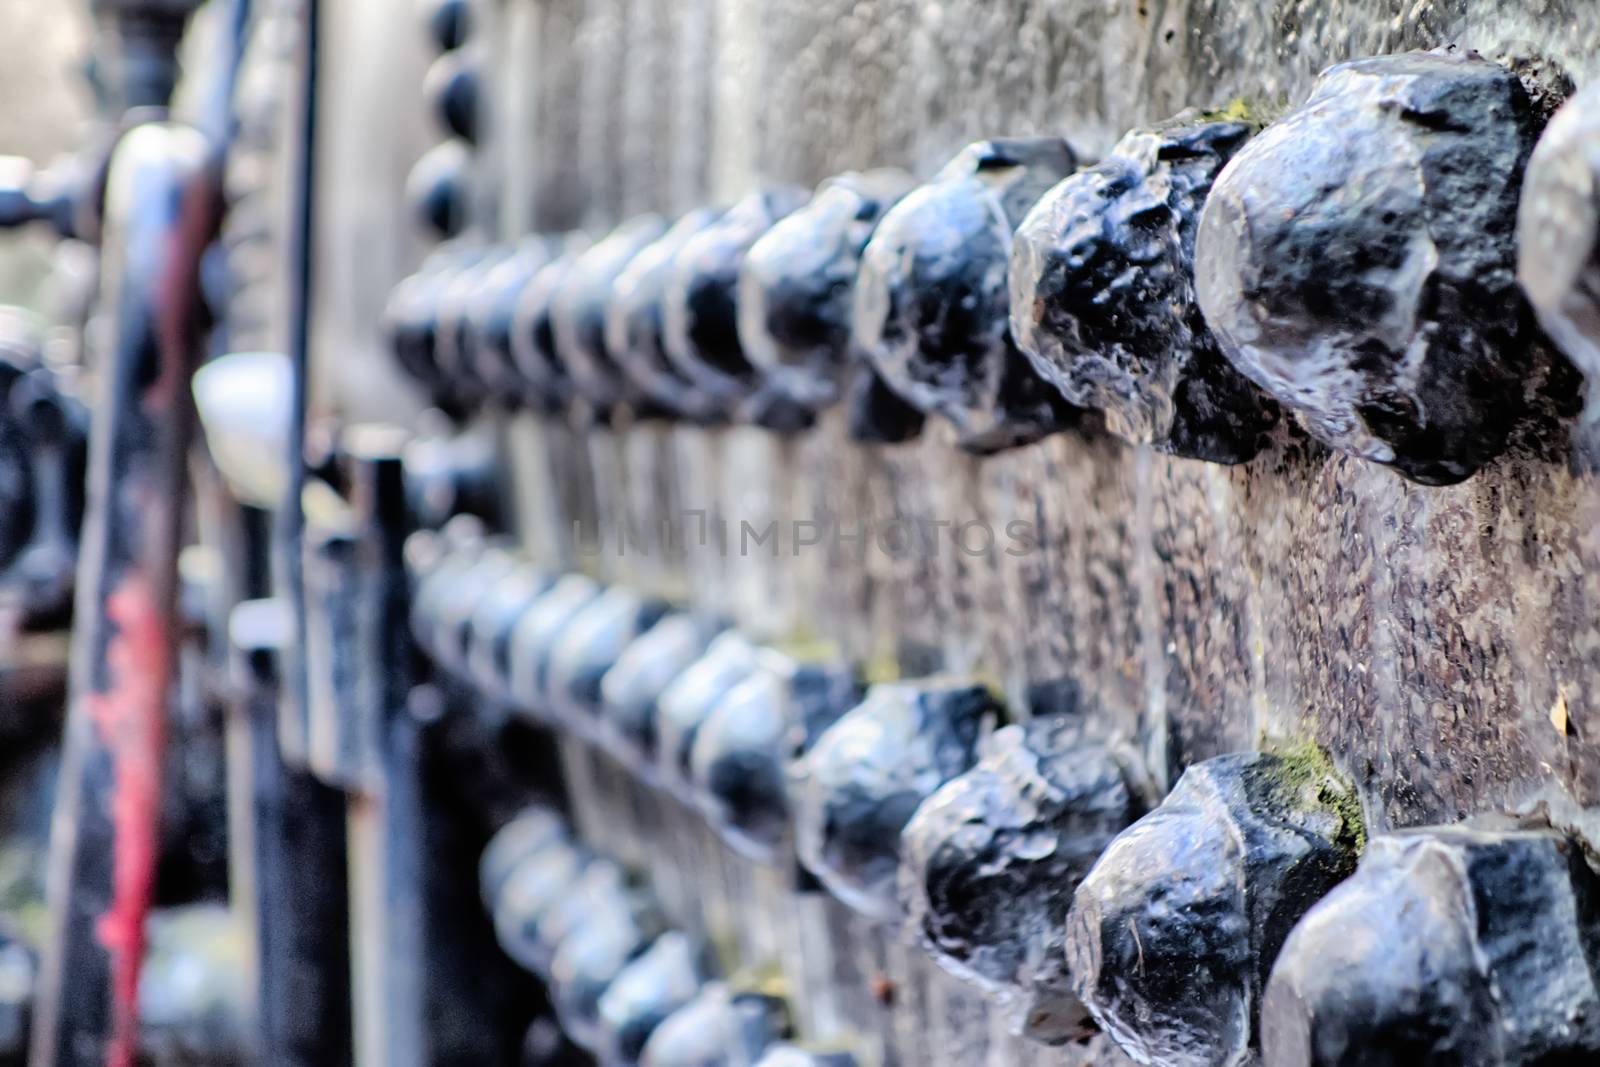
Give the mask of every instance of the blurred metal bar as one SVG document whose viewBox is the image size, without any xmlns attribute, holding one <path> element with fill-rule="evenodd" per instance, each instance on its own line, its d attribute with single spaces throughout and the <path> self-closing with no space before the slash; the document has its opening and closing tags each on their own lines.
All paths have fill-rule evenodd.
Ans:
<svg viewBox="0 0 1600 1067">
<path fill-rule="evenodd" d="M 137 985 L 156 864 L 163 743 L 174 664 L 177 557 L 186 511 L 186 462 L 193 420 L 189 379 L 198 351 L 200 254 L 215 233 L 219 196 L 211 146 L 197 131 L 174 124 L 154 121 L 130 129 L 113 153 L 106 195 L 103 291 L 115 328 L 100 369 L 91 427 L 90 487 L 78 573 L 71 689 L 63 768 L 52 835 L 49 880 L 51 931 L 45 951 L 31 1061 L 38 1067 L 132 1067 L 137 1040 Z"/>
</svg>

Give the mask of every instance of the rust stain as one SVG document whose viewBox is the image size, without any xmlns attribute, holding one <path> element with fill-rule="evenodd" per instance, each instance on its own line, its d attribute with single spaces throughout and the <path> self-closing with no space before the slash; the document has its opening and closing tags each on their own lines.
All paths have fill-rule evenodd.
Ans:
<svg viewBox="0 0 1600 1067">
<path fill-rule="evenodd" d="M 158 848 L 162 753 L 165 737 L 165 702 L 170 669 L 162 617 L 149 584 L 141 575 L 131 574 L 107 598 L 106 613 L 116 628 L 107 648 L 109 687 L 87 697 L 87 710 L 114 765 L 110 816 L 114 834 L 111 909 L 98 920 L 97 935 L 110 954 L 114 1032 L 107 1050 L 106 1067 L 133 1067 L 137 1047 L 139 970 L 145 947 L 145 923 L 153 895 Z"/>
</svg>

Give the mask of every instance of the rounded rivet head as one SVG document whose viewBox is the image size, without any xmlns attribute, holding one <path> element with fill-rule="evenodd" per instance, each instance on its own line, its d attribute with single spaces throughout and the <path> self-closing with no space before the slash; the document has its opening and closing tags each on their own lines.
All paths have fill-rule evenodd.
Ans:
<svg viewBox="0 0 1600 1067">
<path fill-rule="evenodd" d="M 552 847 L 567 847 L 566 824 L 559 814 L 552 809 L 536 806 L 525 810 L 500 828 L 490 840 L 479 860 L 479 889 L 485 905 L 492 911 L 505 886 L 518 866 L 526 859 Z"/>
<path fill-rule="evenodd" d="M 734 204 L 723 216 L 689 239 L 679 252 L 663 303 L 666 354 L 679 371 L 729 411 L 738 407 L 760 386 L 759 376 L 745 354 L 738 335 L 738 276 L 750 247 L 776 222 L 806 202 L 806 191 L 785 187 L 752 193 Z"/>
<path fill-rule="evenodd" d="M 619 757 L 648 780 L 656 781 L 658 703 L 670 685 L 704 654 L 720 627 L 713 623 L 690 614 L 665 617 L 626 648 L 601 681 L 603 736 Z"/>
<path fill-rule="evenodd" d="M 713 396 L 705 392 L 667 356 L 663 304 L 679 257 L 689 242 L 723 217 L 724 210 L 707 206 L 686 213 L 664 235 L 640 251 L 615 278 L 606 318 L 606 344 L 632 386 L 657 407 L 694 422 L 711 422 L 725 415 Z"/>
<path fill-rule="evenodd" d="M 550 949 L 540 935 L 544 920 L 582 879 L 589 865 L 588 857 L 570 845 L 555 844 L 528 855 L 514 865 L 502 884 L 492 909 L 497 941 L 508 956 L 526 970 L 542 974 L 548 968 Z"/>
<path fill-rule="evenodd" d="M 1268 982 L 1261 1020 L 1264 1062 L 1283 1067 L 1399 1067 L 1424 1063 L 1441 1067 L 1594 1062 L 1600 1058 L 1600 991 L 1596 984 L 1595 916 L 1600 915 L 1600 882 L 1570 840 L 1549 831 L 1498 831 L 1445 826 L 1375 837 L 1352 876 L 1307 913 L 1286 940 Z"/>
<path fill-rule="evenodd" d="M 1549 123 L 1531 154 L 1524 182 L 1518 221 L 1518 276 L 1545 332 L 1592 383 L 1600 379 L 1600 148 L 1600 84 L 1595 84 L 1568 101 Z"/>
<path fill-rule="evenodd" d="M 1079 718 L 1057 715 L 999 729 L 974 768 L 946 783 L 921 805 L 901 835 L 901 891 L 909 930 L 948 970 L 985 988 L 1012 1016 L 1013 1031 L 1050 1044 L 1086 1037 L 1088 1016 L 1065 975 L 1064 928 L 1074 889 L 1112 838 L 1142 813 L 1140 777 L 1133 755 L 1119 745 L 1091 737 Z"/>
<path fill-rule="evenodd" d="M 532 603 L 515 626 L 510 639 L 509 689 L 518 707 L 538 717 L 553 715 L 549 685 L 549 675 L 552 653 L 574 617 L 602 593 L 603 589 L 595 580 L 579 574 L 569 574 L 559 579 L 547 592 Z"/>
<path fill-rule="evenodd" d="M 762 651 L 760 666 L 725 694 L 697 730 L 691 750 L 690 775 L 694 796 L 713 827 L 734 850 L 760 862 L 775 862 L 791 824 L 788 773 L 791 761 L 860 698 L 854 670 L 849 665 L 804 664 L 772 651 Z"/>
<path fill-rule="evenodd" d="M 665 222 L 657 215 L 643 215 L 626 222 L 575 259 L 553 298 L 551 312 L 556 352 L 580 394 L 602 414 L 627 397 L 626 381 L 606 337 L 607 313 L 616 280 L 636 255 L 665 232 Z"/>
<path fill-rule="evenodd" d="M 776 389 L 813 411 L 827 406 L 838 398 L 843 380 L 854 360 L 851 344 L 851 312 L 861 253 L 886 211 L 912 188 L 911 177 L 895 169 L 837 175 L 821 185 L 808 203 L 777 222 L 752 245 L 740 269 L 738 295 L 738 327 L 740 342 L 749 360 Z"/>
<path fill-rule="evenodd" d="M 1202 205 L 1218 172 L 1254 131 L 1250 123 L 1185 114 L 1166 124 L 1128 133 L 1102 162 L 1060 182 L 1031 209 L 1016 233 L 1010 268 L 1010 311 L 1013 334 L 1039 375 L 1056 387 L 1071 404 L 1104 412 L 1108 430 L 1126 439 L 1172 454 L 1223 463 L 1243 462 L 1258 453 L 1276 419 L 1276 406 L 1234 368 L 1218 348 L 1195 300 L 1193 276 L 1195 235 Z"/>
<path fill-rule="evenodd" d="M 916 682 L 875 685 L 862 702 L 824 731 L 806 755 L 795 763 L 793 792 L 797 846 L 802 863 L 841 901 L 866 915 L 889 920 L 899 916 L 896 888 L 900 834 L 918 806 L 945 782 L 970 768 L 976 760 L 980 732 L 1001 713 L 997 702 L 985 687 L 954 679 L 929 679 Z"/>
<path fill-rule="evenodd" d="M 1320 753 L 1309 750 L 1287 755 L 1248 753 L 1219 757 L 1191 766 L 1157 808 L 1115 838 L 1078 887 L 1066 925 L 1066 961 L 1075 991 L 1104 1031 L 1136 1061 L 1182 1067 L 1217 1067 L 1242 1063 L 1252 1047 L 1261 990 L 1279 947 L 1296 920 L 1354 868 L 1363 833 L 1358 804 L 1350 787 L 1335 776 Z"/>
<path fill-rule="evenodd" d="M 789 1027 L 787 1007 L 780 999 L 756 991 L 733 991 L 720 981 L 707 984 L 692 1001 L 662 1022 L 649 1037 L 639 1061 L 642 1067 L 744 1067 L 757 1061 L 763 1050 L 787 1034 Z"/>
<path fill-rule="evenodd" d="M 584 921 L 565 935 L 552 955 L 549 973 L 552 1003 L 562 1026 L 575 1043 L 593 1051 L 600 1051 L 602 1036 L 599 1019 L 599 1004 L 602 996 L 627 966 L 651 946 L 664 928 L 660 913 L 636 888 L 618 899 L 600 898 L 586 902 Z"/>
<path fill-rule="evenodd" d="M 669 609 L 667 603 L 618 585 L 604 591 L 571 616 L 551 651 L 547 679 L 552 708 L 570 727 L 592 734 L 601 708 L 601 681 L 630 643 L 661 620 Z"/>
<path fill-rule="evenodd" d="M 413 167 L 406 181 L 405 196 L 419 222 L 428 229 L 442 237 L 453 237 L 463 229 L 467 219 L 468 173 L 470 165 L 470 153 L 466 144 L 453 138 L 429 150 Z"/>
<path fill-rule="evenodd" d="M 554 301 L 572 268 L 589 244 L 582 235 L 568 235 L 560 254 L 534 273 L 517 298 L 511 331 L 511 354 L 519 390 L 530 408 L 552 414 L 564 413 L 572 396 L 573 386 L 566 364 L 558 353 L 554 319 Z"/>
<path fill-rule="evenodd" d="M 941 415 L 954 423 L 964 448 L 977 453 L 990 453 L 1033 441 L 1070 425 L 1078 413 L 1035 373 L 1010 334 L 1007 272 L 1015 228 L 1039 196 L 1074 170 L 1077 161 L 1069 145 L 1058 139 L 983 141 L 968 147 L 930 182 L 899 201 L 883 218 L 862 256 L 852 315 L 854 340 L 889 387 L 923 412 Z"/>
<path fill-rule="evenodd" d="M 649 949 L 626 966 L 610 984 L 598 1001 L 599 1055 L 603 1062 L 621 1067 L 632 1067 L 638 1063 L 646 1042 L 665 1019 L 691 1002 L 700 990 L 704 979 L 701 955 L 690 936 L 673 930 L 660 936 Z"/>
<path fill-rule="evenodd" d="M 692 801 L 690 785 L 690 761 L 696 734 L 718 703 L 732 688 L 758 668 L 758 653 L 755 647 L 740 634 L 729 632 L 721 635 L 712 642 L 705 653 L 668 686 L 657 701 L 657 760 L 663 781 L 684 799 Z"/>
<path fill-rule="evenodd" d="M 756 1067 L 857 1067 L 857 1060 L 851 1053 L 844 1051 L 814 1050 L 791 1045 L 782 1045 L 773 1048 L 759 1061 Z"/>
<path fill-rule="evenodd" d="M 480 126 L 482 59 L 476 49 L 459 49 L 445 53 L 431 64 L 424 78 L 423 93 L 438 121 L 445 131 L 471 144 L 477 144 Z"/>
<path fill-rule="evenodd" d="M 1233 364 L 1296 415 L 1311 435 L 1336 448 L 1387 465 L 1420 484 L 1461 482 L 1500 452 L 1523 406 L 1531 333 L 1515 277 L 1514 221 L 1523 168 L 1533 144 L 1534 120 L 1528 96 L 1514 74 L 1475 55 L 1439 52 L 1387 56 L 1341 64 L 1323 74 L 1305 105 L 1269 127 L 1240 150 L 1217 179 L 1203 209 L 1196 247 L 1197 292 L 1207 321 Z"/>
</svg>

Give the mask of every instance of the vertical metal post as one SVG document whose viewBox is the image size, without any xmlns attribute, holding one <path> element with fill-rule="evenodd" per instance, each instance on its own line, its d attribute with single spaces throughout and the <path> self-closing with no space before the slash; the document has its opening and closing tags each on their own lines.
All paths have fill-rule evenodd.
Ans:
<svg viewBox="0 0 1600 1067">
<path fill-rule="evenodd" d="M 264 1067 L 340 1067 L 352 1061 L 348 898 L 345 865 L 344 794 L 306 772 L 284 766 L 277 744 L 278 655 L 290 639 L 290 615 L 283 600 L 257 600 L 240 604 L 231 615 L 230 634 L 238 690 L 228 723 L 229 783 L 230 881 L 236 912 L 253 933 L 256 1063 Z"/>
<path fill-rule="evenodd" d="M 288 323 L 288 350 L 293 376 L 287 487 L 278 515 L 275 558 L 278 587 L 292 610 L 294 640 L 286 651 L 279 721 L 281 753 L 293 766 L 306 766 L 309 747 L 309 696 L 304 647 L 307 620 L 302 550 L 305 522 L 301 498 L 306 484 L 305 438 L 307 422 L 315 192 L 320 11 L 320 0 L 300 0 L 301 77 L 297 98 L 302 113 L 290 198 L 290 216 L 286 242 Z"/>
<path fill-rule="evenodd" d="M 351 796 L 348 821 L 356 1035 L 355 1062 L 363 1067 L 418 1067 L 427 1062 L 427 1010 L 424 982 L 425 909 L 422 870 L 421 725 L 408 707 L 413 676 L 408 584 L 402 551 L 409 526 L 401 458 L 404 435 L 393 428 L 361 427 L 347 435 L 352 499 L 358 518 L 363 582 L 361 616 L 365 629 L 360 659 L 363 670 L 361 712 L 373 717 L 378 751 L 370 785 Z"/>
<path fill-rule="evenodd" d="M 71 687 L 63 766 L 52 833 L 49 884 L 51 935 L 45 950 L 31 1062 L 39 1067 L 132 1067 L 137 1041 L 137 985 L 155 873 L 163 748 L 168 699 L 174 672 L 177 557 L 186 511 L 186 461 L 193 421 L 189 379 L 198 350 L 199 256 L 214 232 L 219 198 L 213 155 L 204 136 L 181 126 L 151 122 L 128 131 L 114 153 L 106 193 L 104 297 L 115 321 L 112 347 L 103 353 L 91 427 L 90 488 L 79 562 Z"/>
</svg>

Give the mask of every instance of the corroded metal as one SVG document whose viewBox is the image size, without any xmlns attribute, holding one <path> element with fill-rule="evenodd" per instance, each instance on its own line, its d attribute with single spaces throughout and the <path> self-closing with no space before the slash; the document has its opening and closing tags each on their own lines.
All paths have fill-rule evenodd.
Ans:
<svg viewBox="0 0 1600 1067">
<path fill-rule="evenodd" d="M 106 193 L 103 296 L 114 323 L 100 369 L 93 409 L 89 504 L 84 521 L 65 754 L 51 843 L 50 929 L 43 965 L 30 1061 L 43 1065 L 132 1064 L 137 1040 L 139 966 L 155 881 L 167 702 L 176 667 L 178 565 L 186 468 L 193 420 L 189 378 L 201 352 L 199 290 L 200 258 L 215 229 L 221 191 L 208 142 L 194 130 L 173 124 L 146 122 L 125 133 L 114 153 Z"/>
<path fill-rule="evenodd" d="M 1114 839 L 1078 887 L 1067 922 L 1066 961 L 1074 989 L 1101 1028 L 1136 1061 L 1168 1067 L 1212 1067 L 1243 1062 L 1256 1044 L 1256 1023 L 1262 989 L 1274 958 L 1294 922 L 1354 868 L 1364 832 L 1356 798 L 1317 752 L 1283 756 L 1247 753 L 1219 757 L 1191 766 L 1161 805 Z"/>
<path fill-rule="evenodd" d="M 1015 229 L 1040 195 L 1076 169 L 1077 157 L 1065 140 L 983 140 L 967 147 L 929 182 L 899 202 L 883 219 L 863 254 L 853 310 L 853 337 L 890 388 L 926 413 L 940 415 L 954 423 L 963 448 L 987 454 L 1034 441 L 1074 423 L 1078 413 L 1039 378 L 1013 340 L 1008 322 L 1007 269 Z"/>
<path fill-rule="evenodd" d="M 1285 1067 L 1394 1067 L 1422 1063 L 1444 1065 L 1522 1065 L 1590 1061 L 1600 1054 L 1600 988 L 1596 979 L 1595 917 L 1600 914 L 1600 882 L 1575 843 L 1553 832 L 1444 827 L 1380 835 L 1370 843 L 1355 874 L 1311 910 L 1291 932 L 1272 970 L 1262 1010 L 1264 1062 Z"/>
<path fill-rule="evenodd" d="M 1146 790 L 1137 761 L 1124 746 L 1096 739 L 1077 717 L 1057 715 L 1003 728 L 993 736 L 977 766 L 942 786 L 917 809 L 901 836 L 901 892 L 908 930 L 952 973 L 981 985 L 1008 1010 L 1014 1031 L 1051 1044 L 1080 1038 L 1092 1031 L 1086 1011 L 1071 987 L 1065 969 L 1065 922 L 1074 889 L 1113 837 L 1142 813 Z"/>
<path fill-rule="evenodd" d="M 946 782 L 969 769 L 977 759 L 980 734 L 1000 716 L 1000 707 L 988 689 L 956 678 L 874 685 L 861 703 L 826 729 L 796 765 L 793 794 L 797 848 L 801 861 L 840 901 L 873 918 L 892 921 L 901 917 L 896 890 L 900 834 L 920 804 Z"/>
<path fill-rule="evenodd" d="M 1258 453 L 1276 419 L 1276 407 L 1224 357 L 1203 318 L 1194 293 L 1194 244 L 1201 208 L 1218 173 L 1255 130 L 1250 122 L 1189 112 L 1163 124 L 1129 132 L 1103 161 L 1061 182 L 1042 197 L 1018 227 L 1010 264 L 1010 322 L 1015 339 L 1038 373 L 1074 405 L 1103 411 L 1108 429 L 1124 439 L 1176 455 L 1224 463 L 1244 462 Z"/>
<path fill-rule="evenodd" d="M 1414 481 L 1438 486 L 1462 481 L 1499 453 L 1526 401 L 1530 336 L 1515 275 L 1514 225 L 1521 174 L 1536 136 L 1534 112 L 1521 82 L 1509 70 L 1475 55 L 1443 51 L 1379 57 L 1341 64 L 1323 74 L 1307 103 L 1246 144 L 1217 179 L 1203 211 L 1196 249 L 1197 291 L 1206 318 L 1232 363 L 1293 412 L 1314 436 L 1335 447 L 1392 467 Z"/>
</svg>

